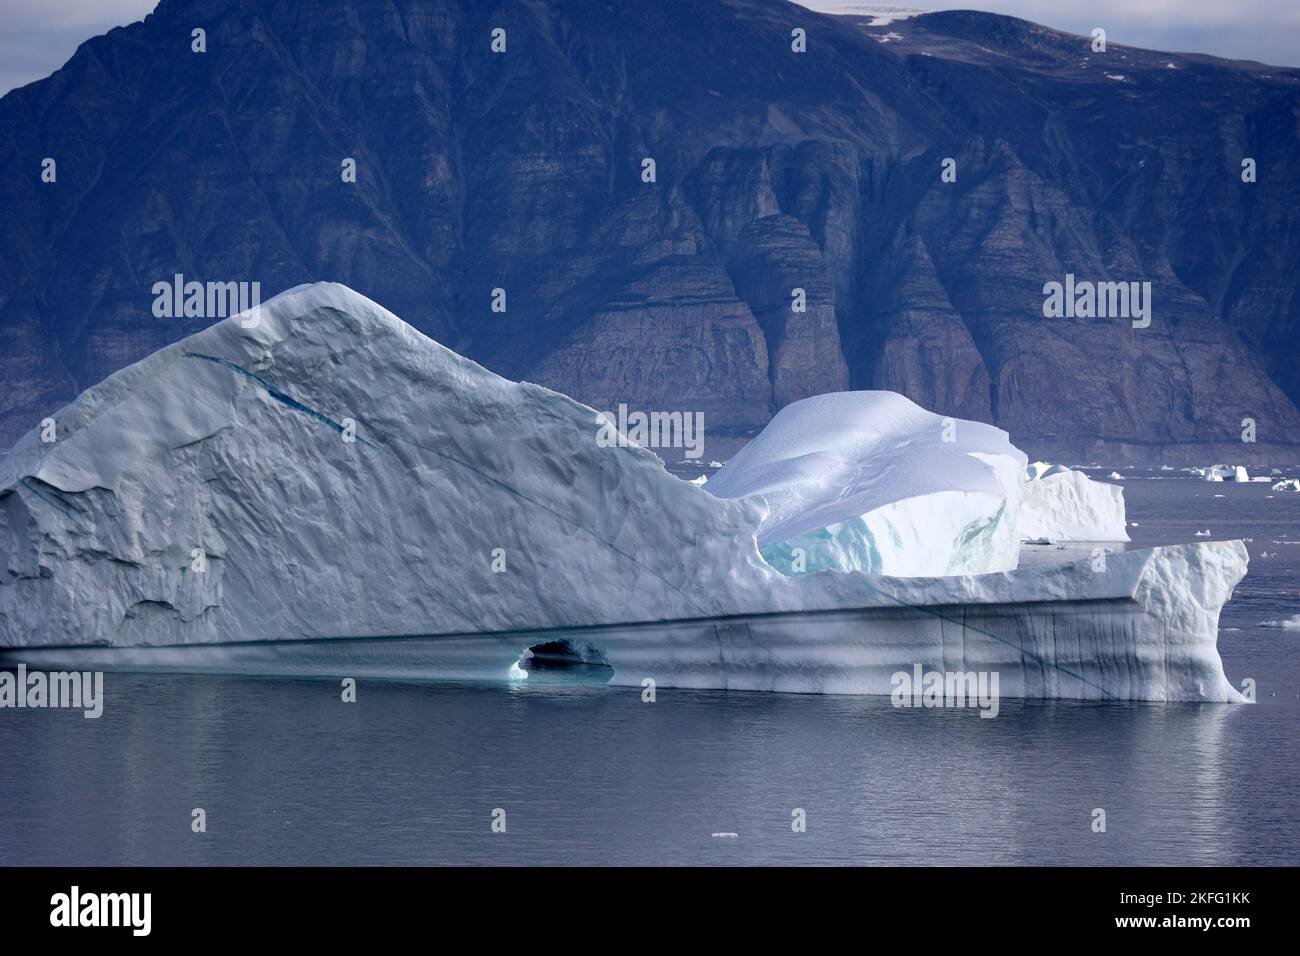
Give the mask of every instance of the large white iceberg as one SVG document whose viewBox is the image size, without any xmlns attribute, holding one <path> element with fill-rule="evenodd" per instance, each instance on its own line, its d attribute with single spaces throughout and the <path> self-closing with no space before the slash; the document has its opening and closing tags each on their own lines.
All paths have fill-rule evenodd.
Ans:
<svg viewBox="0 0 1300 956">
<path fill-rule="evenodd" d="M 941 417 L 890 391 L 862 391 L 820 395 L 788 405 L 708 482 L 707 491 L 719 497 L 761 499 L 768 508 L 757 537 L 764 559 L 786 573 L 823 569 L 858 571 L 897 576 L 939 576 L 1008 570 L 1017 566 L 1019 545 L 1016 530 L 1026 456 L 1011 444 L 1005 432 L 987 424 Z"/>
<path fill-rule="evenodd" d="M 1023 500 L 1019 515 L 1019 538 L 1030 541 L 1077 541 L 1126 542 L 1130 540 L 1126 530 L 1127 522 L 1122 487 L 1092 480 L 1080 471 L 1042 462 L 1034 462 L 1026 468 Z"/>
<path fill-rule="evenodd" d="M 998 671 L 1003 696 L 1238 701 L 1216 651 L 1218 614 L 1247 567 L 1241 542 L 1210 542 L 1109 555 L 1103 560 L 973 576 L 890 578 L 845 571 L 785 576 L 764 561 L 755 540 L 768 517 L 755 499 L 726 500 L 668 474 L 651 451 L 597 442 L 602 420 L 595 411 L 543 387 L 506 381 L 421 335 L 382 308 L 340 285 L 298 286 L 262 306 L 254 328 L 229 318 L 114 375 L 56 414 L 56 430 L 35 429 L 0 461 L 0 663 L 266 674 L 505 679 L 529 646 L 580 641 L 613 666 L 615 684 L 890 694 L 892 674 L 901 670 Z"/>
</svg>

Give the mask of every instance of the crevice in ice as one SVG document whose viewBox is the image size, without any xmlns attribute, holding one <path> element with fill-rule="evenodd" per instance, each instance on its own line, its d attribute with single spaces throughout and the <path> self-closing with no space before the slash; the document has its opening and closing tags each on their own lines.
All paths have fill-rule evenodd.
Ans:
<svg viewBox="0 0 1300 956">
<path fill-rule="evenodd" d="M 329 426 L 339 433 L 343 433 L 346 429 L 343 425 L 326 415 L 279 390 L 269 382 L 254 373 L 227 359 L 200 353 L 187 351 L 183 354 L 187 357 L 199 359 L 222 365 L 249 379 L 259 385 L 273 398 L 291 408 L 309 416 Z M 358 434 L 356 440 L 372 447 L 377 447 Z"/>
<path fill-rule="evenodd" d="M 721 636 L 718 629 L 718 625 L 715 622 L 712 627 L 718 647 L 718 654 L 719 666 L 721 677 L 722 689 L 728 689 L 729 685 L 726 655 Z"/>
<path fill-rule="evenodd" d="M 79 554 L 90 560 L 101 560 L 127 567 L 139 569 L 145 566 L 141 562 L 116 555 L 102 549 L 93 547 L 80 550 Z"/>
<path fill-rule="evenodd" d="M 38 479 L 22 478 L 21 484 L 44 501 L 67 516 L 76 519 L 82 517 L 82 512 L 66 502 L 56 493 L 57 489 Z M 47 492 L 43 490 L 34 482 L 38 482 L 51 490 Z"/>
<path fill-rule="evenodd" d="M 167 611 L 174 612 L 178 609 L 170 602 L 163 599 L 141 599 L 131 603 L 126 610 L 127 616 L 132 616 L 140 612 L 159 611 Z"/>
</svg>

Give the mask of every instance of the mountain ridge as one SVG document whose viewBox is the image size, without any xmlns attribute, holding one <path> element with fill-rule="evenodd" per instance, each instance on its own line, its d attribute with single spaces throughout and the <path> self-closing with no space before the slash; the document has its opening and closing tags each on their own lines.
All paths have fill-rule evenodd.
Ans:
<svg viewBox="0 0 1300 956">
<path fill-rule="evenodd" d="M 344 282 L 501 375 L 537 381 L 595 406 L 702 410 L 723 454 L 793 399 L 848 387 L 891 389 L 945 414 L 994 422 L 1039 458 L 1300 460 L 1300 302 L 1293 275 L 1300 239 L 1285 210 L 1300 207 L 1300 176 L 1284 161 L 1297 148 L 1300 72 L 1114 46 L 1100 64 L 1083 39 L 989 14 L 929 14 L 879 27 L 764 0 L 707 3 L 478 5 L 454 0 L 335 0 L 255 9 L 230 0 L 166 0 L 145 20 L 86 42 L 60 72 L 0 99 L 0 196 L 9 210 L 0 280 L 1 446 L 110 372 L 196 329 L 190 322 L 149 316 L 149 284 L 178 272 L 198 280 L 258 280 L 270 291 L 324 278 Z M 1071 272 L 1092 280 L 1151 280 L 1156 291 L 1153 328 L 1138 331 L 1114 320 L 1043 320 L 1041 287 Z M 997 54 L 977 27 L 992 36 L 1036 38 Z M 189 53 L 190 28 L 206 23 L 208 53 Z M 58 157 L 58 183 L 39 182 L 42 157 Z M 1243 155 L 1258 159 L 1259 182 L 1240 182 Z M 507 53 L 490 53 L 490 29 L 507 29 Z M 808 312 L 790 313 L 790 289 L 806 289 Z M 341 183 L 338 162 L 357 159 L 357 183 Z M 791 52 L 789 30 L 807 30 L 808 53 Z M 1259 444 L 1240 442 L 1244 418 L 1257 420 Z M 939 181 L 944 157 L 957 159 L 957 183 Z M 640 182 L 642 158 L 656 159 L 657 183 Z M 506 290 L 507 313 L 490 311 L 494 288 Z"/>
</svg>

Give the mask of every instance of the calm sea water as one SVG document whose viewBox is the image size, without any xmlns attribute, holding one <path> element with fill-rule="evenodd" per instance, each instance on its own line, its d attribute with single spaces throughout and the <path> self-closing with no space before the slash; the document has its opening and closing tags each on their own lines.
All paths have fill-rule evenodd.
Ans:
<svg viewBox="0 0 1300 956">
<path fill-rule="evenodd" d="M 1300 495 L 1271 491 L 1267 485 L 1212 484 L 1145 473 L 1125 483 L 1136 546 L 1186 540 L 1207 529 L 1213 538 L 1250 537 L 1251 572 L 1223 615 L 1220 645 L 1230 679 L 1255 678 L 1261 701 L 1257 706 L 1114 704 L 1003 701 L 999 718 L 987 721 L 972 711 L 894 710 L 886 699 L 660 690 L 655 704 L 642 704 L 639 689 L 603 688 L 594 674 L 569 674 L 548 684 L 490 686 L 362 682 L 356 704 L 342 705 L 337 683 L 108 674 L 104 717 L 85 721 L 78 712 L 0 711 L 0 864 L 753 864 L 885 863 L 1300 864 L 1296 792 L 1300 779 L 1300 632 L 1256 626 L 1300 613 Z M 206 811 L 207 833 L 191 832 L 192 809 Z M 1092 809 L 1106 810 L 1107 832 L 1091 832 Z M 505 809 L 506 833 L 490 830 L 495 808 Z M 791 831 L 794 809 L 806 811 L 807 832 Z"/>
</svg>

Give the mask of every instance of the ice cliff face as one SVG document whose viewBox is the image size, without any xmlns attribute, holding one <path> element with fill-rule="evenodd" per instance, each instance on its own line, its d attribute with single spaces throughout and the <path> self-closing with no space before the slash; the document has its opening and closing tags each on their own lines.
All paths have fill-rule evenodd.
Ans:
<svg viewBox="0 0 1300 956">
<path fill-rule="evenodd" d="M 1019 518 L 1020 538 L 1031 541 L 1129 541 L 1122 487 L 1094 481 L 1081 472 L 1058 465 L 1035 462 L 1027 468 L 1023 502 Z"/>
<path fill-rule="evenodd" d="M 1001 430 L 985 424 L 940 417 L 893 392 L 847 392 L 807 398 L 783 408 L 756 439 L 739 452 L 705 485 L 708 492 L 723 498 L 761 497 L 770 509 L 757 538 L 766 560 L 788 574 L 817 569 L 856 570 L 897 576 L 935 576 L 984 573 L 1016 568 L 1019 544 L 1016 529 L 1025 459 Z"/>
<path fill-rule="evenodd" d="M 56 442 L 29 432 L 0 468 L 0 644 L 159 643 L 386 633 L 436 633 L 618 621 L 651 608 L 666 617 L 702 615 L 775 577 L 753 546 L 758 514 L 748 503 L 720 500 L 666 474 L 654 454 L 637 448 L 598 447 L 596 412 L 552 391 L 502 379 L 420 334 L 381 307 L 340 285 L 320 284 L 295 288 L 262 305 L 257 328 L 232 317 L 132 365 L 84 393 L 57 417 Z"/>
</svg>

